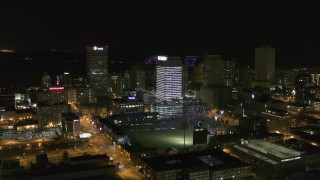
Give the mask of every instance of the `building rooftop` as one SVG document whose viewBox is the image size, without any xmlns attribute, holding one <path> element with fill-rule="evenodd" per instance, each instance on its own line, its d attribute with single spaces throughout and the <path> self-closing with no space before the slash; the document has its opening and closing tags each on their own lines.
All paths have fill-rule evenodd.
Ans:
<svg viewBox="0 0 320 180">
<path fill-rule="evenodd" d="M 109 157 L 108 156 L 104 154 L 98 155 L 90 155 L 88 154 L 86 155 L 71 157 L 70 158 L 71 161 L 79 161 L 92 160 L 105 159 L 109 159 Z"/>
<path fill-rule="evenodd" d="M 301 152 L 305 152 L 309 155 L 313 154 L 320 153 L 320 148 L 317 146 L 311 145 L 308 143 L 292 138 L 293 139 L 279 141 L 275 142 L 278 144 L 294 150 Z"/>
<path fill-rule="evenodd" d="M 120 98 L 113 99 L 111 100 L 118 103 L 131 102 L 143 102 L 143 100 L 141 100 L 135 96 L 127 96 Z"/>
<path fill-rule="evenodd" d="M 264 155 L 270 154 L 282 160 L 283 160 L 296 157 L 301 155 L 301 153 L 292 149 L 276 144 L 264 141 L 256 140 L 247 140 L 249 141 L 245 141 L 244 146 L 240 146 L 242 147 L 251 149 L 261 153 L 262 154 L 266 154 Z"/>
<path fill-rule="evenodd" d="M 35 120 L 32 119 L 28 120 L 24 120 L 20 122 L 14 124 L 14 126 L 19 126 L 34 125 L 38 125 L 38 120 Z"/>
<path fill-rule="evenodd" d="M 143 162 L 152 169 L 158 172 L 163 171 L 182 168 L 203 168 L 210 169 L 214 171 L 231 168 L 234 168 L 248 165 L 240 160 L 225 153 L 221 151 L 213 150 L 209 150 L 207 151 L 203 151 L 193 152 L 182 154 L 178 154 L 167 156 L 162 156 L 151 158 L 147 158 L 143 159 Z"/>
</svg>

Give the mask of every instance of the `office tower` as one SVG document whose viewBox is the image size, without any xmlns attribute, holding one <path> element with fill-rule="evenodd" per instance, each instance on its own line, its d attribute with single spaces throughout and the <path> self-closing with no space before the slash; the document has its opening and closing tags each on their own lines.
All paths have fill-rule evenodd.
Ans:
<svg viewBox="0 0 320 180">
<path fill-rule="evenodd" d="M 132 67 L 129 72 L 130 82 L 131 85 L 130 86 L 131 88 L 137 91 L 140 91 L 145 90 L 146 83 L 145 70 L 140 67 L 136 65 Z"/>
<path fill-rule="evenodd" d="M 128 71 L 126 70 L 124 74 L 124 89 L 132 89 L 130 81 L 130 75 Z"/>
<path fill-rule="evenodd" d="M 47 72 L 44 72 L 42 76 L 41 83 L 41 89 L 47 89 L 51 87 L 51 78 L 48 74 Z"/>
<path fill-rule="evenodd" d="M 232 86 L 232 83 L 235 79 L 236 64 L 235 59 L 230 60 L 224 61 L 224 73 L 225 85 L 228 86 Z"/>
<path fill-rule="evenodd" d="M 255 49 L 255 74 L 256 72 L 255 80 L 257 81 L 270 82 L 274 82 L 275 80 L 275 48 L 273 48 L 269 46 L 262 46 L 264 47 L 256 48 Z"/>
<path fill-rule="evenodd" d="M 174 98 L 180 98 L 182 97 L 183 81 L 183 70 L 182 63 L 180 57 L 176 57 L 158 56 L 158 59 L 156 67 L 156 95 L 159 100 L 164 101 L 171 101 L 173 97 Z"/>
<path fill-rule="evenodd" d="M 204 79 L 205 68 L 204 63 L 199 63 L 199 65 L 194 67 L 193 70 L 193 81 L 201 84 L 203 83 Z"/>
<path fill-rule="evenodd" d="M 60 75 L 59 78 L 61 85 L 66 88 L 71 88 L 72 86 L 72 80 L 69 72 L 64 72 L 64 74 Z"/>
<path fill-rule="evenodd" d="M 94 90 L 95 97 L 96 96 L 105 96 L 107 95 L 107 91 L 108 71 L 108 47 L 106 46 L 101 47 L 93 46 L 86 46 L 86 64 L 88 80 L 89 84 Z"/>
<path fill-rule="evenodd" d="M 122 76 L 123 75 L 114 73 L 110 75 L 110 85 L 112 89 L 113 97 L 114 98 L 121 97 L 123 94 L 123 90 L 122 92 L 124 85 L 124 81 Z"/>
<path fill-rule="evenodd" d="M 309 74 L 305 73 L 301 73 L 296 76 L 295 90 L 296 94 L 295 92 L 296 101 L 305 104 L 309 104 L 311 99 L 312 99 L 312 96 L 310 92 L 311 88 L 313 84 L 312 81 L 312 76 Z"/>
<path fill-rule="evenodd" d="M 254 78 L 255 74 L 254 69 L 253 69 L 248 66 L 243 68 L 242 67 L 239 71 L 240 79 L 241 80 L 245 88 L 251 88 L 252 86 L 252 81 Z"/>
<path fill-rule="evenodd" d="M 219 85 L 223 85 L 224 83 L 224 64 L 223 59 L 221 55 L 206 55 L 204 58 L 204 66 L 205 70 L 204 79 L 203 85 L 206 86 Z"/>
</svg>

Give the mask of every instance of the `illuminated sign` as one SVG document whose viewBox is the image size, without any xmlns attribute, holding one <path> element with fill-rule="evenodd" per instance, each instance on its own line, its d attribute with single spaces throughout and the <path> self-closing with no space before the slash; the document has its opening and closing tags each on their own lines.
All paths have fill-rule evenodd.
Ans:
<svg viewBox="0 0 320 180">
<path fill-rule="evenodd" d="M 158 59 L 160 61 L 167 61 L 167 56 L 158 56 L 157 60 Z"/>
<path fill-rule="evenodd" d="M 128 99 L 131 100 L 135 100 L 137 98 L 134 96 L 129 96 Z"/>
<path fill-rule="evenodd" d="M 94 46 L 93 49 L 94 50 L 103 50 L 105 48 L 101 47 Z"/>
<path fill-rule="evenodd" d="M 51 92 L 60 92 L 64 91 L 64 87 L 50 87 L 49 90 Z"/>
</svg>

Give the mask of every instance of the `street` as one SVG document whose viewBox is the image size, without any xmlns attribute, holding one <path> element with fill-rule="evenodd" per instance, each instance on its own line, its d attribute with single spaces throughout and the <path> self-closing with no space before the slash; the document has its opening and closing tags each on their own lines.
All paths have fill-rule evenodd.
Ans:
<svg viewBox="0 0 320 180">
<path fill-rule="evenodd" d="M 20 164 L 27 169 L 31 168 L 31 162 L 35 163 L 37 154 L 46 153 L 48 156 L 49 162 L 58 165 L 62 160 L 63 156 L 63 152 L 66 151 L 69 153 L 69 157 L 80 156 L 86 154 L 96 155 L 97 154 L 105 154 L 110 156 L 116 166 L 121 165 L 117 174 L 121 179 L 144 179 L 142 174 L 138 172 L 139 168 L 134 166 L 132 162 L 125 156 L 120 146 L 112 143 L 109 136 L 100 132 L 96 129 L 92 123 L 91 118 L 81 118 L 81 126 L 85 132 L 91 132 L 92 136 L 86 140 L 77 140 L 64 138 L 59 140 L 41 139 L 36 139 L 38 140 L 20 142 L 16 141 L 7 141 L 1 142 L 0 147 L 0 160 L 18 159 L 20 160 Z"/>
</svg>

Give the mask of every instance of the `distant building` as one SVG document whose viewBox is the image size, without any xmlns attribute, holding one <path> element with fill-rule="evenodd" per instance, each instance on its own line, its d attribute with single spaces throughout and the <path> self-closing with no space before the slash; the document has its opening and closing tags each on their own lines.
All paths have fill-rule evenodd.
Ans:
<svg viewBox="0 0 320 180">
<path fill-rule="evenodd" d="M 145 90 L 146 86 L 146 74 L 145 70 L 140 67 L 136 65 L 131 68 L 130 68 L 129 72 L 130 78 L 130 87 L 135 90 L 138 91 L 140 91 Z"/>
<path fill-rule="evenodd" d="M 223 59 L 221 55 L 208 55 L 204 56 L 204 66 L 205 70 L 204 77 L 203 85 L 206 86 L 219 85 L 223 85 L 224 83 L 224 64 L 225 66 Z"/>
<path fill-rule="evenodd" d="M 183 115 L 183 104 L 178 102 L 178 103 L 169 101 L 171 102 L 165 102 L 152 104 L 150 107 L 150 111 L 153 112 L 158 112 L 160 117 L 160 119 L 171 119 L 177 117 L 182 117 Z"/>
<path fill-rule="evenodd" d="M 255 80 L 257 81 L 261 81 L 274 82 L 275 80 L 275 48 L 273 48 L 269 46 L 262 46 L 264 47 L 255 48 Z"/>
<path fill-rule="evenodd" d="M 63 113 L 61 114 L 62 124 L 62 131 L 69 134 L 74 134 L 79 132 L 80 130 L 80 117 L 73 113 L 68 112 L 70 113 Z"/>
<path fill-rule="evenodd" d="M 45 72 L 46 73 L 43 73 L 41 81 L 41 86 L 40 84 L 41 89 L 49 89 L 47 88 L 51 87 L 51 76 L 49 74 Z"/>
<path fill-rule="evenodd" d="M 13 94 L 0 94 L 0 111 L 11 111 L 15 110 L 15 95 Z"/>
<path fill-rule="evenodd" d="M 312 78 L 312 81 L 314 85 L 319 86 L 320 84 L 320 73 L 314 73 L 310 74 Z"/>
<path fill-rule="evenodd" d="M 123 88 L 125 87 L 124 84 L 124 80 L 121 74 L 117 74 L 115 73 L 110 75 L 110 85 L 112 90 L 113 96 L 113 98 L 121 97 L 123 94 Z"/>
<path fill-rule="evenodd" d="M 194 67 L 193 70 L 193 81 L 198 83 L 202 84 L 204 80 L 205 68 L 204 63 L 199 63 L 199 65 Z"/>
<path fill-rule="evenodd" d="M 72 80 L 71 76 L 69 72 L 64 72 L 63 74 L 59 76 L 60 81 L 61 85 L 62 86 L 67 88 L 71 88 L 72 86 Z"/>
<path fill-rule="evenodd" d="M 305 155 L 302 153 L 280 145 L 260 140 L 242 140 L 240 145 L 234 145 L 232 149 L 232 154 L 234 154 L 247 162 L 253 162 L 258 169 L 259 167 L 265 178 L 272 179 L 291 172 L 301 171 L 305 171 Z"/>
<path fill-rule="evenodd" d="M 29 96 L 29 94 L 19 93 L 15 93 L 15 109 L 27 109 L 31 108 L 31 100 Z"/>
<path fill-rule="evenodd" d="M 199 98 L 201 101 L 210 105 L 211 105 L 216 108 L 220 107 L 220 89 L 222 89 L 218 86 L 210 86 L 212 87 L 205 86 L 201 86 L 199 94 L 200 97 Z"/>
<path fill-rule="evenodd" d="M 124 73 L 124 89 L 134 90 L 133 89 L 131 86 L 130 75 L 128 71 L 126 70 Z"/>
<path fill-rule="evenodd" d="M 309 74 L 305 73 L 301 73 L 296 76 L 295 87 L 295 97 L 297 102 L 304 104 L 310 104 L 312 99 L 312 96 L 310 92 L 311 88 L 313 84 L 312 81 L 312 76 Z"/>
<path fill-rule="evenodd" d="M 10 122 L 8 121 L 15 122 L 16 122 L 24 120 L 32 119 L 34 116 L 32 112 L 24 112 L 8 111 L 2 111 L 4 112 L 0 112 L 0 121 L 5 122 Z"/>
<path fill-rule="evenodd" d="M 47 91 L 39 91 L 37 95 L 38 99 L 37 98 L 38 103 L 55 104 L 59 103 L 68 102 L 68 93 L 69 92 L 65 91 L 64 87 L 51 87 L 47 89 L 49 90 Z"/>
<path fill-rule="evenodd" d="M 292 119 L 288 112 L 283 110 L 272 109 L 268 109 L 264 112 L 262 112 L 262 116 L 266 123 L 266 127 L 269 132 L 276 132 L 284 134 L 288 134 L 290 133 L 291 125 L 291 121 Z"/>
<path fill-rule="evenodd" d="M 25 120 L 18 122 L 13 125 L 13 129 L 17 131 L 15 132 L 30 131 L 34 131 L 38 130 L 39 126 L 39 124 L 37 120 Z"/>
<path fill-rule="evenodd" d="M 70 105 L 69 105 L 65 103 L 60 103 L 62 104 L 43 105 L 38 105 L 37 110 L 38 121 L 40 126 L 43 127 L 52 127 L 59 126 L 62 124 L 61 120 L 61 113 L 65 113 L 70 112 Z"/>
<path fill-rule="evenodd" d="M 108 110 L 107 106 L 95 103 L 90 103 L 86 104 L 81 104 L 79 108 L 79 112 L 84 115 L 99 116 L 103 117 L 107 117 L 108 115 Z"/>
<path fill-rule="evenodd" d="M 108 47 L 106 46 L 101 47 L 93 46 L 86 46 L 86 66 L 89 86 L 94 89 L 94 94 L 97 96 L 103 96 L 107 95 L 107 91 L 108 71 Z"/>
<path fill-rule="evenodd" d="M 231 87 L 223 86 L 201 86 L 199 94 L 199 99 L 203 102 L 208 104 L 216 108 L 224 107 L 229 103 L 232 98 L 232 89 Z"/>
<path fill-rule="evenodd" d="M 254 69 L 253 69 L 249 67 L 244 67 L 246 68 L 242 68 L 239 70 L 240 80 L 241 81 L 242 81 L 244 87 L 247 88 L 252 88 L 252 82 L 255 76 L 255 73 Z"/>
<path fill-rule="evenodd" d="M 112 114 L 118 114 L 125 113 L 123 114 L 137 113 L 144 112 L 144 107 L 143 100 L 138 99 L 136 96 L 123 96 L 125 97 L 114 99 L 112 101 Z"/>
<path fill-rule="evenodd" d="M 239 127 L 242 134 L 248 134 L 260 132 L 265 132 L 266 130 L 264 122 L 263 122 L 261 117 L 253 117 L 247 116 L 245 117 L 240 117 L 239 120 Z"/>
<path fill-rule="evenodd" d="M 77 88 L 77 103 L 79 104 L 96 103 L 96 98 L 94 97 L 94 93 L 92 88 L 87 87 L 83 87 L 81 88 Z"/>
<path fill-rule="evenodd" d="M 224 61 L 224 75 L 225 83 L 223 83 L 227 86 L 232 86 L 232 83 L 235 79 L 236 67 L 236 63 L 235 59 L 230 60 Z"/>
</svg>

